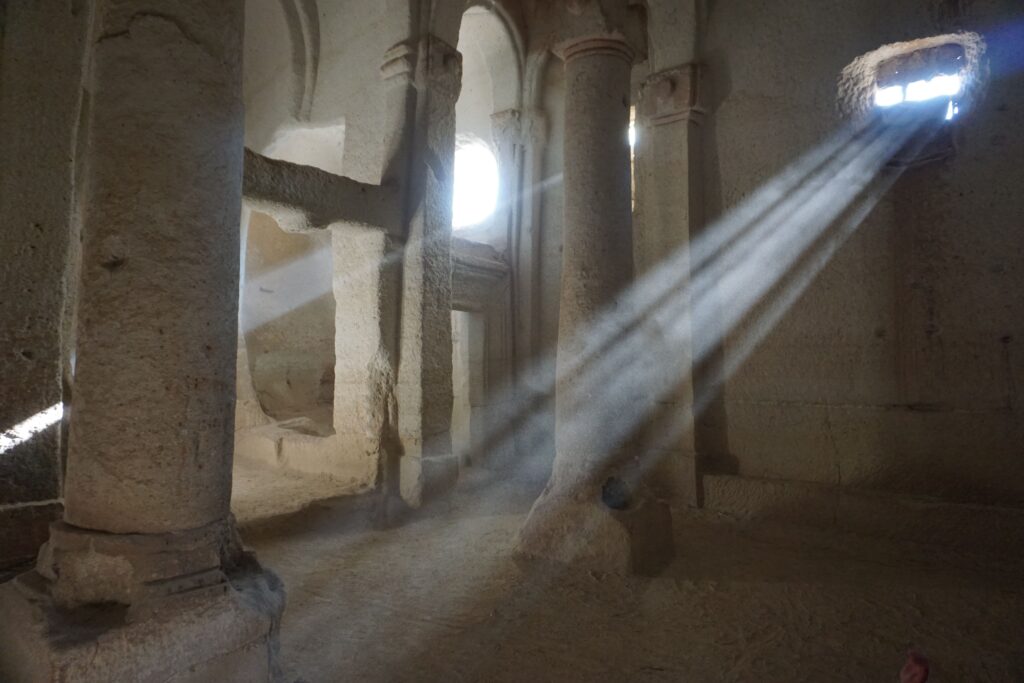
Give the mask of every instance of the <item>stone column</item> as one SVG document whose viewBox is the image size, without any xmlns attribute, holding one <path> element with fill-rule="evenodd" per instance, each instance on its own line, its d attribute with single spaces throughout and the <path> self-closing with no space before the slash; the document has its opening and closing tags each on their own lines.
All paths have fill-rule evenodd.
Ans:
<svg viewBox="0 0 1024 683">
<path fill-rule="evenodd" d="M 544 177 L 544 150 L 547 139 L 548 120 L 540 107 L 534 106 L 524 110 L 521 119 L 521 139 L 523 144 L 520 221 L 512 249 L 513 274 L 514 364 L 516 388 L 516 404 L 513 412 L 516 417 L 516 464 L 521 476 L 540 483 L 548 476 L 550 461 L 539 444 L 546 442 L 551 430 L 551 416 L 548 410 L 538 410 L 539 406 L 547 405 L 553 366 L 550 349 L 544 347 L 542 336 L 541 242 Z M 537 75 L 530 90 L 534 104 L 539 104 L 541 96 Z M 530 57 L 539 64 L 527 71 L 538 74 L 550 58 Z"/>
<path fill-rule="evenodd" d="M 270 680 L 275 626 L 284 602 L 279 582 L 241 550 L 229 512 L 233 438 L 243 118 L 241 89 L 243 0 L 196 0 L 171 6 L 154 0 L 98 2 L 90 47 L 90 113 L 85 127 L 84 176 L 81 180 L 82 258 L 77 311 L 78 333 L 63 522 L 55 524 L 33 571 L 0 593 L 0 669 L 8 680 Z M 105 615 L 106 631 L 82 635 L 77 610 Z M 74 628 L 76 645 L 64 643 Z"/>
<path fill-rule="evenodd" d="M 630 155 L 627 136 L 630 102 L 630 81 L 634 52 L 627 41 L 612 34 L 577 38 L 560 46 L 566 69 L 565 205 L 556 392 L 556 456 L 549 484 L 533 508 L 520 537 L 519 553 L 621 572 L 655 573 L 673 555 L 668 508 L 646 495 L 642 481 L 630 472 L 633 453 L 623 427 L 639 426 L 638 397 L 620 389 L 613 375 L 606 383 L 596 378 L 608 370 L 601 367 L 601 346 L 615 335 L 606 321 L 626 318 L 626 295 L 633 279 Z"/>
<path fill-rule="evenodd" d="M 563 50 L 566 73 L 566 101 L 563 250 L 557 357 L 556 416 L 556 456 L 554 476 L 572 486 L 607 468 L 615 457 L 603 428 L 610 417 L 603 408 L 592 410 L 594 396 L 587 396 L 587 374 L 593 366 L 581 362 L 600 317 L 618 304 L 633 278 L 630 155 L 626 133 L 629 121 L 630 77 L 633 53 L 627 42 L 610 38 L 590 38 L 571 44 Z"/>
<path fill-rule="evenodd" d="M 499 183 L 495 224 L 503 228 L 502 240 L 495 245 L 501 253 L 509 253 L 512 247 L 515 234 L 515 227 L 519 220 L 519 203 L 514 200 L 519 192 L 519 183 L 523 145 L 522 136 L 521 113 L 515 108 L 492 114 L 491 119 L 492 140 L 494 145 L 499 173 Z"/>
<path fill-rule="evenodd" d="M 701 70 L 697 65 L 689 64 L 651 74 L 642 85 L 637 108 L 636 175 L 636 241 L 635 252 L 638 279 L 646 277 L 660 291 L 663 284 L 681 293 L 689 290 L 689 244 L 691 235 L 700 230 L 704 220 L 700 165 L 701 124 L 705 113 L 699 103 Z M 670 316 L 659 316 L 657 310 L 644 321 L 648 355 L 655 356 L 662 371 L 651 389 L 650 413 L 641 441 L 642 456 L 652 469 L 658 492 L 694 506 L 700 504 L 700 479 L 694 443 L 693 353 L 688 307 L 679 303 L 677 296 L 673 296 Z"/>
<path fill-rule="evenodd" d="M 473 413 L 474 435 L 502 435 L 495 439 L 485 437 L 480 443 L 492 442 L 486 447 L 491 451 L 484 455 L 489 466 L 496 468 L 511 468 L 520 465 L 514 428 L 518 406 L 522 405 L 521 391 L 514 363 L 519 352 L 515 321 L 519 310 L 516 266 L 513 266 L 491 291 L 486 313 L 485 390 L 480 398 L 482 405 Z M 518 259 L 522 220 L 521 207 L 524 149 L 521 111 L 516 108 L 492 114 L 492 136 L 497 153 L 499 173 L 498 215 L 505 232 L 498 251 L 514 264 Z"/>
<path fill-rule="evenodd" d="M 540 336 L 540 265 L 541 197 L 544 180 L 543 151 L 547 136 L 547 123 L 543 111 L 538 108 L 531 108 L 522 113 L 520 137 L 523 143 L 521 217 L 514 255 L 515 263 L 515 282 L 516 362 L 521 381 L 528 383 L 535 373 L 530 372 L 532 365 L 543 351 Z M 525 384 L 524 391 L 535 392 L 536 387 Z"/>
<path fill-rule="evenodd" d="M 430 34 L 389 49 L 382 69 L 386 82 L 386 108 L 391 118 L 385 149 L 389 161 L 382 183 L 397 186 L 403 214 L 399 225 L 389 234 L 380 273 L 382 348 L 374 373 L 375 392 L 374 425 L 380 428 L 384 464 L 382 490 L 387 499 L 413 508 L 451 488 L 458 478 L 458 462 L 452 453 L 450 431 L 452 396 L 451 300 L 451 201 L 453 185 L 455 106 L 461 86 L 461 54 L 442 40 Z"/>
</svg>

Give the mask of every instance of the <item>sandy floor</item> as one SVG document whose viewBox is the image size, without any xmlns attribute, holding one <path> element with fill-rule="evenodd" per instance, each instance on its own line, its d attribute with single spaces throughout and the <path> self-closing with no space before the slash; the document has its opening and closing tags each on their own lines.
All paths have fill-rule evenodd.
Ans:
<svg viewBox="0 0 1024 683">
<path fill-rule="evenodd" d="M 352 485 L 344 480 L 325 475 L 311 474 L 269 465 L 236 453 L 234 464 L 231 507 L 239 524 L 246 524 L 295 512 L 317 501 L 348 494 Z"/>
<path fill-rule="evenodd" d="M 450 501 L 393 530 L 374 530 L 369 522 L 372 498 L 347 498 L 317 503 L 289 515 L 243 523 L 243 536 L 285 581 L 289 597 L 281 635 L 281 658 L 288 683 L 350 681 L 707 681 L 780 682 L 895 681 L 908 646 L 919 648 L 933 660 L 933 682 L 1024 682 L 1024 562 L 944 553 L 937 549 L 767 528 L 741 529 L 720 519 L 686 515 L 676 526 L 681 555 L 666 575 L 652 580 L 617 578 L 586 573 L 524 572 L 509 559 L 509 550 L 533 495 L 505 485 L 469 482 Z"/>
</svg>

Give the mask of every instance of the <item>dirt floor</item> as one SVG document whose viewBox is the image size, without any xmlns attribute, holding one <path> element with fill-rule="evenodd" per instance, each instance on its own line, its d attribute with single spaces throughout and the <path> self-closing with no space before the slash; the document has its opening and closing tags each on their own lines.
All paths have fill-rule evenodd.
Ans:
<svg viewBox="0 0 1024 683">
<path fill-rule="evenodd" d="M 237 453 L 234 462 L 231 508 L 239 524 L 249 524 L 298 511 L 317 501 L 350 494 L 352 487 L 350 482 L 327 475 L 306 473 L 271 465 Z"/>
<path fill-rule="evenodd" d="M 351 681 L 509 681 L 842 682 L 895 681 L 909 647 L 920 649 L 932 660 L 932 682 L 1024 682 L 1024 561 L 951 553 L 934 548 L 814 532 L 765 527 L 742 528 L 720 518 L 691 514 L 677 515 L 678 559 L 666 574 L 656 579 L 624 579 L 584 572 L 518 567 L 510 558 L 511 545 L 536 492 L 475 475 L 444 503 L 389 531 L 373 528 L 374 497 L 348 497 L 313 503 L 297 511 L 293 495 L 286 515 L 242 520 L 244 538 L 285 582 L 289 603 L 282 623 L 280 655 L 287 683 Z M 249 478 L 252 494 L 274 499 L 275 479 Z"/>
</svg>

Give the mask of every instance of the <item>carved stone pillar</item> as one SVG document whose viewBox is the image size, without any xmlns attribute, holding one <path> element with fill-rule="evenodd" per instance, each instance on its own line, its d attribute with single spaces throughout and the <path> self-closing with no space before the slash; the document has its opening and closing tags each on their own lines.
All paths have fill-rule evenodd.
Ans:
<svg viewBox="0 0 1024 683">
<path fill-rule="evenodd" d="M 82 181 L 82 258 L 78 304 L 77 362 L 71 420 L 63 522 L 55 524 L 35 569 L 0 589 L 0 678 L 7 680 L 183 680 L 268 681 L 272 676 L 271 655 L 283 598 L 279 582 L 241 550 L 229 512 L 232 466 L 243 118 L 241 86 L 243 0 L 196 0 L 183 9 L 147 0 L 128 0 L 97 5 L 90 54 L 90 116 L 85 128 L 85 172 Z M 89 634 L 79 610 L 104 628 Z"/>
<path fill-rule="evenodd" d="M 518 193 L 523 150 L 521 112 L 515 108 L 492 114 L 491 121 L 492 134 L 498 164 L 499 178 L 496 225 L 501 225 L 503 233 L 499 251 L 507 251 L 511 247 L 519 217 L 518 204 L 515 200 Z"/>
<path fill-rule="evenodd" d="M 513 265 L 503 287 L 494 289 L 487 312 L 486 333 L 486 389 L 480 419 L 474 413 L 475 432 L 502 436 L 494 440 L 486 457 L 490 467 L 509 468 L 518 465 L 515 431 L 508 427 L 515 419 L 521 389 L 518 385 L 514 364 L 518 350 L 514 321 L 520 313 L 518 279 L 519 272 Z M 502 226 L 502 239 L 495 245 L 507 260 L 515 264 L 519 254 L 518 243 L 521 238 L 522 206 L 521 202 L 524 154 L 522 115 L 519 109 L 509 109 L 492 115 L 492 136 L 497 153 L 499 184 L 495 225 Z"/>
<path fill-rule="evenodd" d="M 599 381 L 602 343 L 615 343 L 602 321 L 628 317 L 626 296 L 633 280 L 630 154 L 627 137 L 630 102 L 630 79 L 635 50 L 621 35 L 603 33 L 576 35 L 559 46 L 566 70 L 565 206 L 556 393 L 556 456 L 549 485 L 535 504 L 520 535 L 519 554 L 580 564 L 609 571 L 655 573 L 672 557 L 671 518 L 667 506 L 653 498 L 636 472 L 629 431 L 640 425 L 641 398 L 612 379 L 606 383 Z"/>
<path fill-rule="evenodd" d="M 520 135 L 523 145 L 521 211 L 521 220 L 513 247 L 515 307 L 516 353 L 517 372 L 521 393 L 520 398 L 521 410 L 527 410 L 532 396 L 543 391 L 541 374 L 535 366 L 544 350 L 540 339 L 541 293 L 540 275 L 541 243 L 540 239 L 544 164 L 544 147 L 547 135 L 547 122 L 543 111 L 537 108 L 528 108 L 520 116 Z"/>
<path fill-rule="evenodd" d="M 514 432 L 517 475 L 541 484 L 548 475 L 550 466 L 549 450 L 541 445 L 553 442 L 553 415 L 551 409 L 539 409 L 550 404 L 550 391 L 554 377 L 553 349 L 545 348 L 542 336 L 542 261 L 543 195 L 548 182 L 545 178 L 545 148 L 548 124 L 545 114 L 538 106 L 524 108 L 520 118 L 520 139 L 522 144 L 519 219 L 509 251 L 512 268 L 512 295 L 514 348 L 513 353 L 515 393 L 514 426 L 505 428 Z M 550 58 L 533 57 L 529 72 L 536 74 L 543 71 Z M 528 97 L 539 106 L 541 95 L 535 85 Z M 541 78 L 535 75 L 533 83 Z"/>
<path fill-rule="evenodd" d="M 427 498 L 441 493 L 453 486 L 458 476 L 458 461 L 452 454 L 450 430 L 452 399 L 451 299 L 451 234 L 455 125 L 455 106 L 461 87 L 461 55 L 444 41 L 429 35 L 414 42 L 401 44 L 388 51 L 383 68 L 387 84 L 386 107 L 393 117 L 389 127 L 393 134 L 385 143 L 390 163 L 383 182 L 397 184 L 404 213 L 401 222 L 389 240 L 381 275 L 382 301 L 388 310 L 381 320 L 388 326 L 381 370 L 381 413 L 381 424 L 388 424 L 384 438 L 386 450 L 383 488 L 386 496 L 399 495 L 408 506 L 417 507 Z M 388 395 L 389 373 L 396 373 L 392 399 Z"/>
<path fill-rule="evenodd" d="M 636 171 L 636 261 L 638 278 L 648 277 L 660 282 L 670 277 L 676 291 L 688 292 L 690 235 L 701 228 L 704 218 L 700 166 L 700 127 L 704 113 L 699 103 L 701 70 L 697 65 L 689 64 L 650 75 L 641 88 L 637 110 Z M 694 444 L 694 413 L 691 335 L 688 310 L 681 316 L 679 304 L 674 304 L 669 319 L 662 319 L 656 311 L 645 320 L 646 353 L 657 357 L 656 364 L 663 370 L 650 389 L 649 419 L 639 444 L 655 475 L 650 478 L 660 492 L 691 505 L 700 505 L 699 475 Z"/>
<path fill-rule="evenodd" d="M 617 305 L 633 280 L 630 156 L 626 132 L 629 121 L 630 80 L 633 52 L 625 41 L 606 38 L 593 38 L 574 42 L 563 50 L 567 78 L 564 189 L 565 195 L 562 280 L 559 314 L 558 383 L 556 390 L 556 449 L 555 476 L 571 480 L 590 477 L 594 468 L 604 469 L 599 460 L 613 458 L 608 446 L 618 450 L 620 444 L 610 444 L 602 427 L 610 417 L 603 410 L 591 411 L 592 398 L 580 389 L 589 367 L 578 362 L 588 350 L 588 336 L 596 332 L 593 325 L 601 315 Z"/>
</svg>

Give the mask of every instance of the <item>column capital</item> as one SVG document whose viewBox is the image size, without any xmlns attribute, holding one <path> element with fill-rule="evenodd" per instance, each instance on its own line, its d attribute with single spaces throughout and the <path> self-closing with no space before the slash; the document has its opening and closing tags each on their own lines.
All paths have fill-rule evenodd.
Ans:
<svg viewBox="0 0 1024 683">
<path fill-rule="evenodd" d="M 540 11 L 542 15 L 537 24 L 546 28 L 548 41 L 554 53 L 564 60 L 587 54 L 618 54 L 631 61 L 641 61 L 646 58 L 647 48 L 646 23 L 646 11 L 643 5 L 635 0 L 558 0 Z"/>
<path fill-rule="evenodd" d="M 522 112 L 521 123 L 522 136 L 525 143 L 536 145 L 542 145 L 546 141 L 548 129 L 548 122 L 547 117 L 544 111 L 537 107 L 530 107 Z"/>
<path fill-rule="evenodd" d="M 610 34 L 606 35 L 591 35 L 573 38 L 558 45 L 559 56 L 567 62 L 576 57 L 598 55 L 617 56 L 632 64 L 636 59 L 637 54 L 626 38 L 619 35 Z"/>
<path fill-rule="evenodd" d="M 382 77 L 387 81 L 394 79 L 401 80 L 405 85 L 410 83 L 420 90 L 429 87 L 435 92 L 439 90 L 452 91 L 453 97 L 457 99 L 461 83 L 462 67 L 462 56 L 457 49 L 433 34 L 423 34 L 422 36 L 404 41 L 393 46 L 386 51 L 381 68 Z"/>
<path fill-rule="evenodd" d="M 646 79 L 641 87 L 637 113 L 646 126 L 659 126 L 683 120 L 700 123 L 705 115 L 703 79 L 705 69 L 702 65 L 689 63 L 653 74 Z"/>
<path fill-rule="evenodd" d="M 519 109 L 508 109 L 491 115 L 492 130 L 492 136 L 496 145 L 501 148 L 507 145 L 521 144 L 523 140 L 523 127 L 522 114 Z"/>
<path fill-rule="evenodd" d="M 434 34 L 424 33 L 395 44 L 385 52 L 381 67 L 381 75 L 384 82 L 385 106 L 382 115 L 385 134 L 383 144 L 385 164 L 381 184 L 398 187 L 398 205 L 404 209 L 411 206 L 406 195 L 417 187 L 413 179 L 423 163 L 448 158 L 444 149 L 427 150 L 426 146 L 438 143 L 425 134 L 432 122 L 454 118 L 455 105 L 460 93 L 462 78 L 462 57 L 458 50 Z M 406 240 L 409 217 L 403 215 L 398 241 Z M 444 173 L 452 173 L 449 167 Z"/>
</svg>

